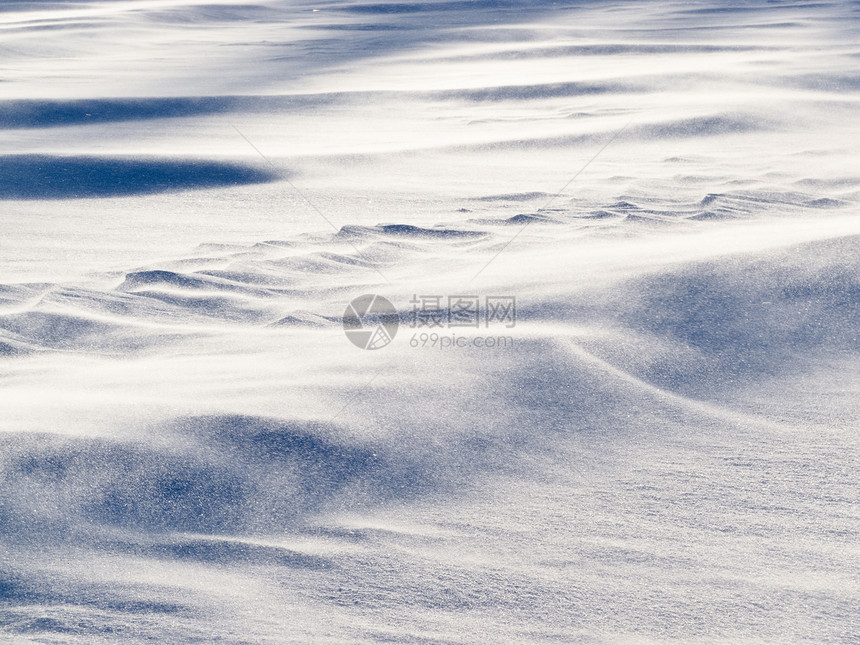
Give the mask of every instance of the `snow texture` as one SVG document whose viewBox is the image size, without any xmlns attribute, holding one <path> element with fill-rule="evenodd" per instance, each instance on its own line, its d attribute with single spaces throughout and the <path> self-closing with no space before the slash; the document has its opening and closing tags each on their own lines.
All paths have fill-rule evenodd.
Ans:
<svg viewBox="0 0 860 645">
<path fill-rule="evenodd" d="M 860 5 L 851 1 L 438 0 L 430 1 L 11 0 L 0 9 L 0 643 L 422 643 L 840 643 L 860 643 L 860 217 Z M 516 325 L 435 330 L 439 342 L 421 345 L 428 328 L 412 328 L 416 295 L 515 297 Z M 394 303 L 401 326 L 389 344 L 388 326 L 365 351 L 348 340 L 341 323 L 351 299 L 377 293 Z"/>
</svg>

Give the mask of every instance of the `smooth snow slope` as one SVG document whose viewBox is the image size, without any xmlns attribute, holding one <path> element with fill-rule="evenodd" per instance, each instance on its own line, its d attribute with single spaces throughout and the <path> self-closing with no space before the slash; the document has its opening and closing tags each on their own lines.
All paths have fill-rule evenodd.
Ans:
<svg viewBox="0 0 860 645">
<path fill-rule="evenodd" d="M 852 2 L 516 2 L 505 0 L 322 2 L 105 1 L 4 2 L 0 15 L 0 643 L 856 643 L 860 638 L 860 442 L 860 217 L 860 75 L 860 6 Z M 508 347 L 423 347 L 408 323 L 414 294 L 515 296 L 516 327 L 444 330 L 443 335 L 511 337 Z M 344 335 L 340 320 L 351 298 L 379 293 L 397 306 L 402 324 L 392 344 L 377 351 L 360 351 Z"/>
</svg>

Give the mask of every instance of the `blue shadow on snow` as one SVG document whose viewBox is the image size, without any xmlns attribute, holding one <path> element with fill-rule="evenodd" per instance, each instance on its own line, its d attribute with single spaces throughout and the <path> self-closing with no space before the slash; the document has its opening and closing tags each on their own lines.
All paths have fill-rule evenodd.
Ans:
<svg viewBox="0 0 860 645">
<path fill-rule="evenodd" d="M 20 155 L 2 155 L 0 159 L 0 199 L 13 200 L 37 200 L 118 197 L 183 190 L 213 188 L 272 182 L 280 178 L 276 172 L 232 162 L 161 158 L 121 158 L 86 156 Z"/>
</svg>

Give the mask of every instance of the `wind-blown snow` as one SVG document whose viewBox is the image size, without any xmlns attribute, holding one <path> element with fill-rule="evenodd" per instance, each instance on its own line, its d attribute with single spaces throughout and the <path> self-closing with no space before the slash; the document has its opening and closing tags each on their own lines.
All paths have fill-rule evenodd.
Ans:
<svg viewBox="0 0 860 645">
<path fill-rule="evenodd" d="M 860 637 L 860 478 L 860 289 L 858 4 L 849 2 L 514 2 L 508 1 L 346 2 L 8 1 L 0 10 L 0 641 L 14 643 L 573 643 L 856 643 Z M 504 336 L 512 343 L 498 347 L 413 348 L 409 303 L 415 294 L 516 296 L 517 326 L 455 330 L 459 337 Z M 396 305 L 402 326 L 389 347 L 363 352 L 345 338 L 340 318 L 351 299 L 371 292 Z"/>
</svg>

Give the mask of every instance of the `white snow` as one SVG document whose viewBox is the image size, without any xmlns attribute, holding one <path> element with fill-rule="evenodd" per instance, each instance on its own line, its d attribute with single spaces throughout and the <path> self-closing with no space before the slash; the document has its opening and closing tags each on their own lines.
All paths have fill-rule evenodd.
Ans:
<svg viewBox="0 0 860 645">
<path fill-rule="evenodd" d="M 860 637 L 858 327 L 860 323 L 858 5 L 850 2 L 509 2 L 502 0 L 381 2 L 11 1 L 0 7 L 0 595 L 0 641 L 68 643 L 855 643 Z M 414 296 L 515 296 L 517 325 L 430 330 L 409 328 Z M 401 313 L 400 331 L 389 346 L 366 352 L 348 342 L 340 321 L 351 299 L 372 292 L 390 299 Z M 466 346 L 413 347 L 432 331 Z M 512 338 L 508 346 L 476 347 L 475 338 Z"/>
</svg>

